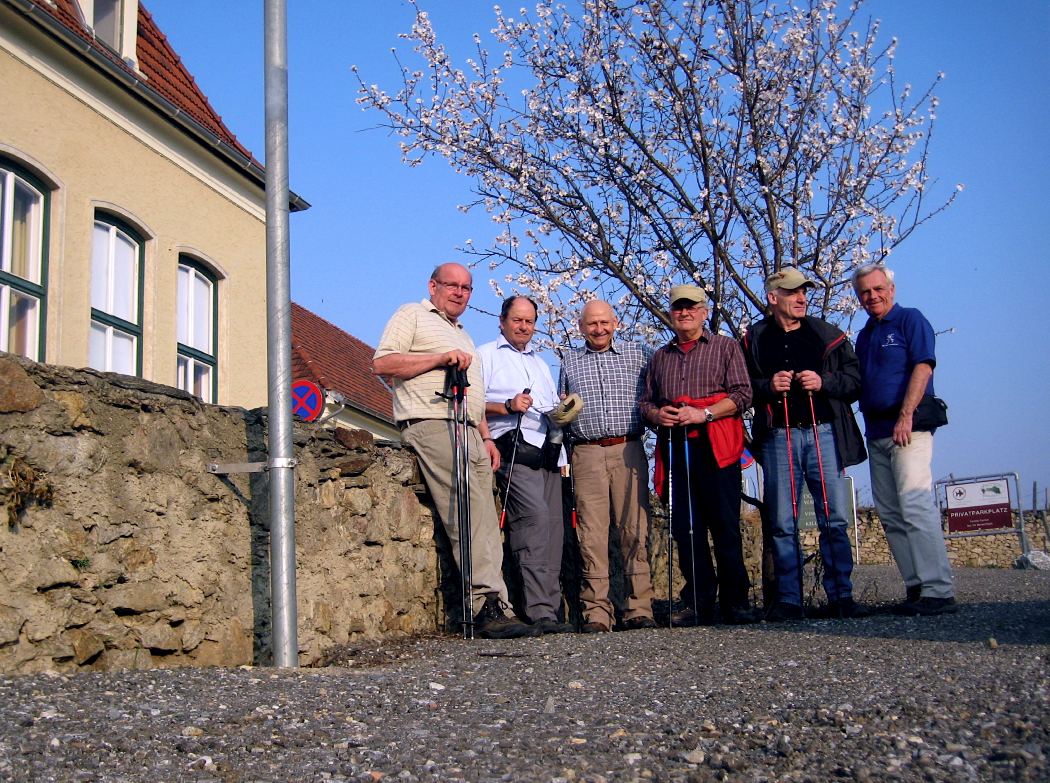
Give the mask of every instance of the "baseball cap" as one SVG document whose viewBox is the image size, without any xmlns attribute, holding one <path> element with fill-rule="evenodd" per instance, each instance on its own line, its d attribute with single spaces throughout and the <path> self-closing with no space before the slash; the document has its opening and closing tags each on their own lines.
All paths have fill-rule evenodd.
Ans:
<svg viewBox="0 0 1050 783">
<path fill-rule="evenodd" d="M 816 287 L 817 283 L 808 279 L 797 269 L 793 267 L 783 267 L 779 271 L 772 274 L 766 278 L 764 287 L 767 294 L 778 289 L 793 290 L 806 286 Z"/>
<path fill-rule="evenodd" d="M 706 291 L 698 286 L 691 284 L 683 284 L 672 287 L 670 291 L 670 303 L 673 304 L 677 301 L 684 300 L 697 303 L 706 304 L 708 300 L 708 296 Z"/>
</svg>

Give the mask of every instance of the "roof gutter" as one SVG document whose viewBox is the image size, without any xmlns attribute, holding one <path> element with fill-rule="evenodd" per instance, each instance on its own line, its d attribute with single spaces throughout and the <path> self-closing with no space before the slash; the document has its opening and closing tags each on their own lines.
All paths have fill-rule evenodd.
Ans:
<svg viewBox="0 0 1050 783">
<path fill-rule="evenodd" d="M 56 18 L 41 9 L 31 0 L 1 0 L 14 8 L 69 48 L 82 56 L 104 74 L 167 117 L 236 170 L 242 171 L 265 191 L 265 169 L 252 158 L 244 154 L 222 139 L 148 85 L 145 81 L 118 67 L 101 52 L 69 29 Z M 294 212 L 304 211 L 312 205 L 304 199 L 289 190 L 289 211 Z"/>
</svg>

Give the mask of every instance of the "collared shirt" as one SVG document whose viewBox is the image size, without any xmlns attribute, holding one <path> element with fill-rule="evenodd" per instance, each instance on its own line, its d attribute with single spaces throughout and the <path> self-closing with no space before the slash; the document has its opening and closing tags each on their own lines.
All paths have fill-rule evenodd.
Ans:
<svg viewBox="0 0 1050 783">
<path fill-rule="evenodd" d="M 461 324 L 453 324 L 428 298 L 420 302 L 402 305 L 387 323 L 373 358 L 394 354 L 426 354 L 460 350 L 474 355 L 476 351 L 473 341 Z M 439 395 L 445 391 L 447 372 L 445 368 L 437 368 L 409 379 L 392 378 L 394 418 L 398 421 L 413 419 L 452 419 L 452 403 Z M 484 419 L 484 401 L 482 372 L 476 359 L 467 370 L 469 387 L 466 393 L 468 419 L 474 426 Z"/>
<path fill-rule="evenodd" d="M 559 393 L 580 395 L 583 401 L 583 409 L 570 425 L 570 433 L 574 441 L 591 440 L 642 434 L 643 426 L 637 402 L 645 386 L 645 378 L 651 354 L 637 344 L 613 342 L 607 351 L 595 351 L 586 346 L 569 352 L 562 361 L 558 385 Z"/>
<path fill-rule="evenodd" d="M 861 365 L 862 381 L 860 408 L 865 415 L 866 435 L 871 439 L 891 437 L 896 417 L 878 417 L 879 412 L 893 409 L 903 402 L 912 371 L 916 364 L 925 362 L 935 367 L 935 336 L 932 326 L 919 310 L 895 304 L 882 319 L 870 318 L 857 336 L 856 351 Z M 932 374 L 925 393 L 930 396 L 935 393 Z"/>
<path fill-rule="evenodd" d="M 703 398 L 723 392 L 737 405 L 737 413 L 741 414 L 750 406 L 752 390 L 744 356 L 737 342 L 723 335 L 716 335 L 705 329 L 691 350 L 684 352 L 679 348 L 677 338 L 655 352 L 652 358 L 646 380 L 646 386 L 639 403 L 640 411 L 644 419 L 653 426 L 657 426 L 659 408 L 681 397 Z"/>
<path fill-rule="evenodd" d="M 554 408 L 559 400 L 549 365 L 533 350 L 531 342 L 520 352 L 501 335 L 498 339 L 480 346 L 476 351 L 481 362 L 486 401 L 501 404 L 528 388 L 533 399 L 533 406 L 522 416 L 521 429 L 523 438 L 529 443 L 539 447 L 543 445 L 548 427 L 546 418 L 543 414 Z M 491 435 L 495 438 L 514 429 L 517 423 L 517 413 L 504 415 L 488 415 L 488 422 Z"/>
<path fill-rule="evenodd" d="M 757 352 L 763 359 L 763 370 L 768 381 L 777 372 L 786 370 L 796 372 L 807 370 L 820 374 L 823 369 L 825 345 L 819 334 L 803 319 L 794 330 L 786 331 L 771 317 L 767 328 L 762 330 L 757 338 Z M 812 396 L 817 423 L 827 423 L 833 421 L 833 415 L 825 392 L 816 392 L 810 395 L 795 382 L 788 393 L 789 416 L 792 424 L 809 427 L 813 423 L 809 405 Z M 783 405 L 772 405 L 772 427 L 781 428 L 786 426 Z"/>
</svg>

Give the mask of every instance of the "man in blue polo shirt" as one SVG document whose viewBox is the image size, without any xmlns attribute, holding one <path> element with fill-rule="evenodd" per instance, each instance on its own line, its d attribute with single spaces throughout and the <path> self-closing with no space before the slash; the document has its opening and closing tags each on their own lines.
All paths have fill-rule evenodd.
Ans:
<svg viewBox="0 0 1050 783">
<path fill-rule="evenodd" d="M 891 550 L 906 587 L 907 599 L 895 608 L 896 613 L 910 615 L 934 615 L 955 612 L 954 585 L 933 491 L 931 466 L 934 428 L 915 420 L 915 413 L 925 399 L 932 399 L 935 358 L 935 339 L 932 327 L 919 310 L 896 305 L 892 271 L 881 265 L 865 265 L 856 270 L 853 277 L 854 290 L 869 319 L 857 337 L 856 350 L 861 363 L 862 385 L 860 404 L 865 420 L 873 498 Z"/>
</svg>

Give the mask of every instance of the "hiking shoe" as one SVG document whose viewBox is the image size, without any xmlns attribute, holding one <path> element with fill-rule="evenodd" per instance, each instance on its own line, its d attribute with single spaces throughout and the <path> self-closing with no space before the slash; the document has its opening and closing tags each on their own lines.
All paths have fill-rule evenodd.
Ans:
<svg viewBox="0 0 1050 783">
<path fill-rule="evenodd" d="M 538 628 L 540 634 L 552 634 L 575 633 L 575 627 L 568 623 L 562 623 L 554 619 L 545 619 L 539 620 L 532 624 L 532 628 Z"/>
<path fill-rule="evenodd" d="M 921 584 L 906 586 L 906 597 L 904 601 L 890 607 L 890 613 L 899 616 L 915 616 L 919 613 L 916 607 L 921 598 Z"/>
<path fill-rule="evenodd" d="M 759 622 L 760 618 L 750 607 L 736 607 L 722 610 L 722 621 L 728 625 L 740 625 L 753 624 Z"/>
<path fill-rule="evenodd" d="M 917 607 L 918 600 L 906 600 L 902 602 L 894 605 L 890 609 L 891 613 L 898 616 L 915 616 L 918 614 Z"/>
<path fill-rule="evenodd" d="M 488 595 L 482 608 L 474 618 L 474 626 L 476 635 L 481 638 L 490 639 L 505 639 L 538 636 L 543 632 L 536 627 L 522 622 L 516 618 L 508 616 L 505 611 L 507 607 L 496 595 Z"/>
<path fill-rule="evenodd" d="M 920 598 L 914 605 L 916 614 L 923 616 L 930 616 L 956 613 L 958 609 L 954 597 L 940 598 L 926 596 Z"/>
<path fill-rule="evenodd" d="M 701 609 L 698 614 L 692 607 L 687 606 L 672 613 L 670 618 L 672 627 L 685 627 L 708 626 L 714 624 L 714 611 L 711 609 Z"/>
<path fill-rule="evenodd" d="M 649 616 L 639 616 L 622 621 L 622 626 L 624 630 L 633 630 L 652 629 L 657 627 L 655 620 Z"/>
<path fill-rule="evenodd" d="M 586 634 L 601 633 L 605 633 L 610 632 L 610 627 L 600 622 L 586 622 L 582 628 L 582 633 Z"/>
<path fill-rule="evenodd" d="M 693 627 L 698 625 L 698 619 L 695 611 L 690 607 L 685 607 L 672 613 L 670 617 L 671 625 L 676 628 L 681 627 Z"/>
<path fill-rule="evenodd" d="M 791 622 L 803 619 L 803 611 L 801 606 L 780 601 L 776 603 L 766 614 L 765 618 L 766 622 Z"/>
<path fill-rule="evenodd" d="M 825 616 L 832 619 L 858 619 L 870 616 L 871 612 L 870 608 L 858 603 L 851 597 L 847 597 L 835 601 L 831 601 L 825 608 Z"/>
</svg>

